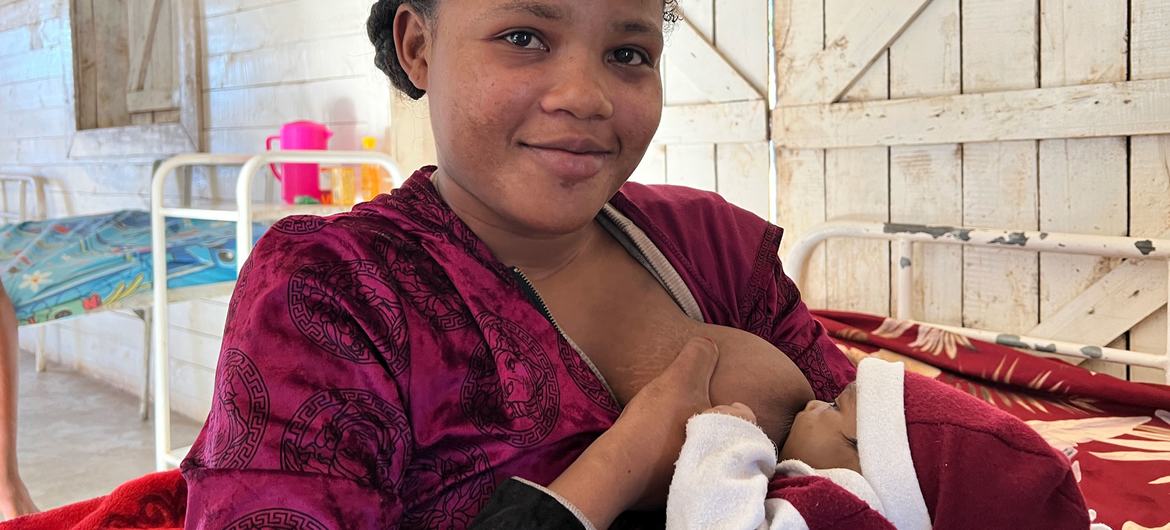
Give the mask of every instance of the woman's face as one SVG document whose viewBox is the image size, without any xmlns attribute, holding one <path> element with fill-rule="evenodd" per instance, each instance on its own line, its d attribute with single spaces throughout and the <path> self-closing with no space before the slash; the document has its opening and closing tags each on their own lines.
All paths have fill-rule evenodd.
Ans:
<svg viewBox="0 0 1170 530">
<path fill-rule="evenodd" d="M 428 92 L 444 196 L 452 206 L 500 228 L 535 236 L 566 234 L 585 226 L 624 182 L 639 163 L 659 123 L 662 105 L 662 90 L 658 67 L 663 45 L 663 0 L 441 0 L 431 23 L 423 88 Z"/>
</svg>

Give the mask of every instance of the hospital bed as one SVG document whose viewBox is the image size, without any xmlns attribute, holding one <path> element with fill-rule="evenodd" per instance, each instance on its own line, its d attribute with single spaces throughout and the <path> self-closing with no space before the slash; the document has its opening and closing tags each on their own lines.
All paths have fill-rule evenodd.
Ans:
<svg viewBox="0 0 1170 530">
<path fill-rule="evenodd" d="M 389 156 L 378 152 L 316 151 L 283 151 L 256 155 L 195 153 L 176 156 L 157 165 L 152 184 L 151 212 L 130 210 L 46 220 L 43 182 L 32 176 L 0 176 L 0 221 L 0 259 L 21 328 L 36 328 L 36 364 L 39 372 L 45 369 L 45 327 L 64 320 L 106 311 L 129 311 L 143 321 L 143 373 L 140 412 L 143 419 L 148 417 L 152 364 L 160 392 L 156 405 L 159 452 L 166 452 L 170 432 L 167 335 L 167 304 L 230 295 L 238 272 L 255 240 L 273 220 L 296 213 L 326 214 L 344 211 L 349 207 L 273 205 L 274 179 L 265 179 L 260 186 L 252 187 L 258 173 L 269 163 L 297 162 L 327 164 L 376 164 L 386 169 L 397 183 L 404 181 L 400 169 Z M 163 192 L 171 178 L 186 177 L 184 171 L 196 166 L 240 166 L 236 201 L 196 209 L 183 197 L 179 207 L 165 206 Z M 152 363 L 151 349 L 161 355 L 162 363 Z M 261 203 L 255 199 L 253 189 L 260 188 Z"/>
<path fill-rule="evenodd" d="M 894 317 L 816 309 L 812 312 L 841 350 L 855 362 L 868 355 L 903 362 L 908 369 L 964 391 L 1023 420 L 1070 458 L 1074 476 L 1085 496 L 1091 516 L 1115 529 L 1170 528 L 1170 386 L 1129 382 L 1074 365 L 1077 361 L 1094 360 L 1166 370 L 1170 384 L 1170 356 L 1067 341 L 916 320 L 911 308 L 914 246 L 919 245 L 952 245 L 1036 252 L 1089 255 L 1130 260 L 1156 260 L 1168 263 L 1159 273 L 1170 275 L 1170 240 L 1041 232 L 880 223 L 831 222 L 812 228 L 792 247 L 784 264 L 799 287 L 811 253 L 825 240 L 846 238 L 890 241 L 893 258 L 892 288 L 898 293 Z M 978 458 L 978 448 L 973 448 L 969 458 Z"/>
<path fill-rule="evenodd" d="M 0 260 L 4 265 L 7 290 L 21 328 L 34 328 L 36 333 L 35 348 L 37 371 L 44 371 L 46 362 L 44 352 L 46 328 L 57 322 L 99 312 L 129 312 L 143 321 L 143 373 L 141 415 L 146 419 L 148 382 L 146 377 L 150 339 L 150 234 L 149 213 L 141 210 L 128 210 L 53 219 L 46 218 L 43 183 L 37 176 L 0 177 L 4 220 L 10 222 L 0 226 Z M 231 283 L 235 276 L 233 252 L 235 230 L 230 224 L 168 219 L 168 227 L 174 237 L 167 254 L 167 262 L 175 279 L 173 297 L 175 301 L 230 293 Z"/>
<path fill-rule="evenodd" d="M 0 174 L 0 229 L 25 222 L 41 220 L 46 217 L 46 201 L 43 181 L 38 177 L 26 175 L 10 175 Z M 37 335 L 35 350 L 35 355 L 37 371 L 44 371 L 45 367 L 44 352 L 44 347 L 46 327 L 42 324 L 36 328 Z"/>
<path fill-rule="evenodd" d="M 168 274 L 166 254 L 168 249 L 167 221 L 180 220 L 226 222 L 235 224 L 234 263 L 237 275 L 251 251 L 259 224 L 295 214 L 325 215 L 345 211 L 349 207 L 269 205 L 256 203 L 253 198 L 253 183 L 266 165 L 276 163 L 305 163 L 331 165 L 371 164 L 379 166 L 390 174 L 396 184 L 404 183 L 404 175 L 394 159 L 383 153 L 372 151 L 302 151 L 290 150 L 265 152 L 253 155 L 195 153 L 179 155 L 162 162 L 153 174 L 151 190 L 151 243 L 152 283 L 150 305 L 153 309 L 150 322 L 153 345 L 149 363 L 153 370 L 151 380 L 154 386 L 153 405 L 155 424 L 156 468 L 161 470 L 177 466 L 190 447 L 171 448 L 169 321 L 168 304 L 186 299 L 223 295 L 231 292 L 235 280 L 191 288 L 177 289 L 167 288 L 174 274 Z M 176 175 L 176 170 L 193 166 L 239 166 L 235 202 L 226 206 L 199 208 L 184 206 L 167 206 L 164 202 L 164 194 L 168 181 Z"/>
<path fill-rule="evenodd" d="M 1097 256 L 1112 258 L 1161 260 L 1167 262 L 1167 273 L 1170 278 L 1170 240 L 1145 238 L 1078 234 L 885 223 L 830 222 L 813 228 L 794 245 L 784 263 L 794 281 L 799 286 L 810 255 L 820 243 L 830 239 L 861 239 L 890 241 L 894 248 L 894 262 L 898 264 L 896 273 L 892 275 L 892 288 L 898 293 L 895 314 L 898 319 L 930 326 L 974 339 L 1023 348 L 1041 353 L 1164 369 L 1166 373 L 1166 384 L 1170 385 L 1170 355 L 1138 352 L 1096 345 L 1080 344 L 1041 337 L 1020 336 L 1005 332 L 914 321 L 911 314 L 914 245 L 926 244 L 1004 249 L 1008 250 Z M 1170 322 L 1166 333 L 1170 340 Z"/>
</svg>

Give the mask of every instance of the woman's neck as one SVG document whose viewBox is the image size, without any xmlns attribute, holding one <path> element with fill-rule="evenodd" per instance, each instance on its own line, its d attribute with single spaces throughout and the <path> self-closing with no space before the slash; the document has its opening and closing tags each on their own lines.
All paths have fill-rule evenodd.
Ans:
<svg viewBox="0 0 1170 530">
<path fill-rule="evenodd" d="M 587 256 L 596 243 L 603 229 L 593 221 L 573 232 L 562 234 L 532 234 L 508 223 L 457 183 L 437 170 L 431 178 L 439 194 L 456 215 L 479 237 L 503 264 L 520 268 L 532 281 L 539 281 L 554 276 L 582 257 Z"/>
</svg>

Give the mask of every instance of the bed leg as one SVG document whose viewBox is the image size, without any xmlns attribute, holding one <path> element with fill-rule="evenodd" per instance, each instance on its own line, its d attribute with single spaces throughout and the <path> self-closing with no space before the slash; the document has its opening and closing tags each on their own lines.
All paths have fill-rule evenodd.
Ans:
<svg viewBox="0 0 1170 530">
<path fill-rule="evenodd" d="M 894 276 L 895 288 L 897 293 L 896 310 L 896 318 L 900 320 L 912 320 L 912 293 L 913 271 L 912 267 L 913 253 L 913 241 L 906 239 L 898 239 L 896 243 L 898 260 L 897 271 Z"/>
<path fill-rule="evenodd" d="M 152 334 L 152 316 L 150 311 L 144 310 L 135 310 L 135 313 L 142 319 L 144 327 L 143 368 L 143 374 L 141 386 L 140 405 L 140 419 L 145 422 L 149 419 L 150 390 Z"/>
<path fill-rule="evenodd" d="M 43 325 L 38 328 L 37 333 L 36 343 L 34 351 L 35 359 L 35 366 L 36 372 L 41 373 L 45 372 L 47 362 L 45 352 L 45 345 L 47 332 L 46 327 Z"/>
</svg>

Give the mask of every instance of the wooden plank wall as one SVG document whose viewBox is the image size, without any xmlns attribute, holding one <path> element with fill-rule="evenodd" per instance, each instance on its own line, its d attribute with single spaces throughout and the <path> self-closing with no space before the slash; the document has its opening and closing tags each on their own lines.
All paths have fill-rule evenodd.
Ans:
<svg viewBox="0 0 1170 530">
<path fill-rule="evenodd" d="M 825 158 L 826 218 L 884 222 L 889 220 L 889 150 L 883 146 L 829 150 Z M 873 313 L 886 313 L 890 306 L 889 244 L 885 242 L 840 240 L 826 242 L 826 303 L 831 307 L 840 307 L 855 303 L 858 310 Z M 889 52 L 884 52 L 843 97 L 842 101 L 878 100 L 889 98 Z M 854 6 L 851 2 L 826 2 L 824 16 L 825 40 L 830 43 L 846 37 L 852 18 L 848 16 Z"/>
<path fill-rule="evenodd" d="M 971 0 L 962 3 L 962 77 L 964 93 L 991 92 L 1001 90 L 1035 88 L 1038 84 L 1037 3 L 1012 0 Z M 1019 141 L 971 144 L 963 145 L 963 225 L 979 227 L 1038 228 L 1037 195 L 1037 154 L 1035 141 Z M 1038 259 L 1036 255 L 985 249 L 967 249 L 964 255 L 963 278 L 963 321 L 970 326 L 1019 334 L 1038 323 Z"/>
<path fill-rule="evenodd" d="M 777 149 L 779 222 L 793 239 L 820 220 L 849 219 L 1075 232 L 1088 234 L 1162 236 L 1170 227 L 1170 142 L 1167 136 L 1031 140 L 942 145 L 811 149 Z M 839 101 L 895 99 L 1170 78 L 1170 0 L 961 0 L 932 0 Z M 1117 260 L 973 249 L 916 250 L 913 314 L 916 318 L 1015 333 L 1030 331 L 1107 273 Z M 827 245 L 809 266 L 804 295 L 812 306 L 891 314 L 895 301 L 888 278 L 896 270 L 883 243 L 838 243 Z M 776 32 L 780 114 L 786 106 L 828 102 L 799 91 L 811 83 L 784 77 L 820 51 L 844 46 L 841 25 L 865 0 L 788 0 L 777 2 Z M 1166 351 L 1166 315 L 1162 309 L 1112 345 L 1156 352 Z M 1088 363 L 1090 368 L 1140 380 L 1160 380 L 1162 371 Z"/>
<path fill-rule="evenodd" d="M 389 85 L 372 65 L 373 52 L 364 32 L 369 3 L 364 0 L 322 2 L 315 0 L 200 0 L 205 149 L 215 152 L 252 152 L 263 148 L 264 138 L 277 131 L 281 123 L 303 118 L 327 123 L 335 132 L 331 145 L 337 148 L 356 148 L 361 135 L 387 136 L 390 124 Z M 46 177 L 50 216 L 59 216 L 148 207 L 150 161 L 70 160 L 68 154 L 75 113 L 71 99 L 72 61 L 69 0 L 0 0 L 0 124 L 0 171 L 37 174 Z M 51 359 L 136 393 L 141 376 L 142 324 L 133 316 L 106 313 L 50 327 L 48 348 Z M 204 418 L 210 402 L 209 392 L 226 313 L 226 299 L 216 299 L 171 306 L 175 410 L 194 418 Z M 231 199 L 234 191 L 234 172 L 203 173 L 194 181 L 198 199 Z M 22 347 L 31 348 L 33 334 L 24 334 Z"/>
<path fill-rule="evenodd" d="M 679 0 L 678 5 L 687 18 L 679 23 L 693 26 L 701 38 L 712 44 L 733 68 L 734 83 L 726 83 L 736 88 L 718 93 L 712 88 L 693 83 L 694 72 L 705 70 L 694 58 L 680 55 L 678 41 L 684 28 L 678 27 L 668 36 L 663 62 L 664 101 L 667 106 L 747 100 L 767 92 L 770 59 L 768 37 L 768 2 L 760 0 Z M 771 218 L 769 148 L 766 142 L 736 143 L 685 143 L 661 142 L 652 145 L 632 180 L 645 183 L 669 183 L 718 192 L 733 203 L 766 218 Z M 660 136 L 692 136 L 694 131 L 671 131 L 665 123 L 659 131 Z M 767 122 L 766 112 L 746 118 Z"/>
<path fill-rule="evenodd" d="M 826 208 L 825 149 L 793 149 L 777 148 L 777 223 L 785 229 L 785 235 L 781 243 L 781 253 L 785 254 L 806 230 L 826 220 Z M 784 112 L 783 107 L 816 102 L 808 94 L 791 88 L 797 80 L 793 76 L 785 75 L 794 65 L 806 63 L 824 48 L 824 0 L 793 0 L 776 2 L 774 35 L 777 52 L 777 112 Z M 806 266 L 802 286 L 802 296 L 809 307 L 827 307 L 827 270 L 825 249 L 822 245 L 812 253 Z"/>
<path fill-rule="evenodd" d="M 1041 230 L 1106 235 L 1127 235 L 1127 138 L 1111 138 L 1043 140 L 1039 142 L 1039 205 Z M 1043 88 L 1126 80 L 1128 14 L 1125 1 L 1075 0 L 1042 0 L 1040 17 L 1040 84 Z M 1040 321 L 1044 320 L 1105 274 L 1117 261 L 1081 256 L 1040 255 Z M 1125 366 L 1091 360 L 1084 366 L 1123 377 L 1127 376 Z M 1123 337 L 1114 346 L 1126 347 Z"/>
<path fill-rule="evenodd" d="M 960 69 L 959 14 L 960 2 L 956 0 L 933 0 L 890 49 L 890 98 L 899 98 L 959 94 L 961 87 Z M 955 143 L 949 145 L 892 147 L 890 151 L 889 199 L 890 221 L 902 223 L 912 222 L 951 225 L 962 224 L 962 178 L 961 147 Z M 962 268 L 962 249 L 946 247 L 917 247 L 912 258 L 914 276 L 913 313 L 931 321 L 954 324 L 962 320 L 962 282 L 954 280 L 954 272 Z M 891 272 L 898 270 L 897 256 L 891 256 Z M 897 307 L 897 293 L 891 293 L 891 307 Z"/>
<path fill-rule="evenodd" d="M 1131 138 L 1129 148 L 1129 231 L 1133 234 L 1165 236 L 1170 228 L 1170 135 Z M 1130 66 L 1129 79 L 1136 80 L 1170 78 L 1170 2 L 1162 0 L 1133 0 L 1130 4 L 1129 62 Z M 1162 308 L 1130 331 L 1130 346 L 1135 350 L 1166 353 L 1167 311 Z M 1131 379 L 1147 381 L 1164 381 L 1163 371 L 1134 366 L 1131 370 Z"/>
</svg>

